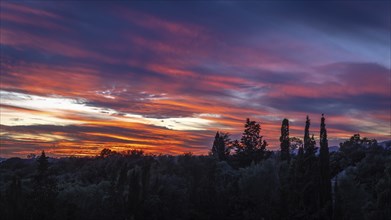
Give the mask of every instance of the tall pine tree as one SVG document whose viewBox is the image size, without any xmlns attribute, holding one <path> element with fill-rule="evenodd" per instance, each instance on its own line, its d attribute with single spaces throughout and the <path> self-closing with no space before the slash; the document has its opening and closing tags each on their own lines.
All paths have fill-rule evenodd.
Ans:
<svg viewBox="0 0 391 220">
<path fill-rule="evenodd" d="M 268 156 L 268 152 L 266 150 L 267 143 L 260 134 L 261 129 L 260 124 L 255 121 L 251 121 L 248 117 L 245 124 L 245 129 L 242 136 L 240 143 L 236 147 L 236 158 L 238 159 L 241 166 L 248 166 L 253 162 L 257 163 Z"/>
<path fill-rule="evenodd" d="M 323 208 L 326 213 L 323 215 L 325 220 L 326 219 L 331 219 L 332 215 L 332 202 L 331 187 L 331 183 L 329 161 L 329 152 L 327 136 L 327 131 L 325 127 L 325 120 L 324 115 L 323 113 L 321 118 L 320 133 L 320 151 L 319 155 L 320 169 L 320 204 L 321 208 Z"/>
<path fill-rule="evenodd" d="M 289 163 L 290 159 L 290 148 L 289 129 L 289 122 L 287 118 L 283 119 L 281 129 L 280 143 L 281 155 L 281 160 L 287 160 Z"/>
</svg>

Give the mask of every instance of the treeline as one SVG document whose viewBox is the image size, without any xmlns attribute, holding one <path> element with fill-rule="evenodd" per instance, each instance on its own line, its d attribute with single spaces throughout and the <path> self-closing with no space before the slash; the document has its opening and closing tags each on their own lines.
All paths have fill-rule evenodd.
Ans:
<svg viewBox="0 0 391 220">
<path fill-rule="evenodd" d="M 376 140 L 361 137 L 357 134 L 341 144 L 338 151 L 329 152 L 325 119 L 322 114 L 318 150 L 314 136 L 310 134 L 310 120 L 307 116 L 304 132 L 304 139 L 289 136 L 289 121 L 284 119 L 281 126 L 280 151 L 269 151 L 267 143 L 262 136 L 260 123 L 246 119 L 243 135 L 240 140 L 231 140 L 229 134 L 217 131 L 209 156 L 195 156 L 190 153 L 178 156 L 158 155 L 149 155 L 137 150 L 120 153 L 105 148 L 97 157 L 81 158 L 72 157 L 57 159 L 48 158 L 44 152 L 37 158 L 26 159 L 12 158 L 0 163 L 0 215 L 1 219 L 122 219 L 233 219 L 357 219 L 391 219 L 391 146 L 380 146 Z"/>
</svg>

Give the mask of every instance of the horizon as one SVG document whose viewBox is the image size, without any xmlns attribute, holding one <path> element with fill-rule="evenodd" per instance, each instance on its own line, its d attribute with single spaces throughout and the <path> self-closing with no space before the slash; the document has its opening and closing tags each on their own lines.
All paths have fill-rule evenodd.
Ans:
<svg viewBox="0 0 391 220">
<path fill-rule="evenodd" d="M 103 149 L 99 150 L 96 155 L 84 155 L 86 156 L 78 155 L 64 155 L 55 157 L 50 155 L 51 154 L 47 154 L 45 150 L 40 151 L 39 153 L 37 150 L 37 154 L 24 155 L 24 157 L 20 156 L 10 157 L 0 157 L 0 159 L 9 159 L 14 158 L 23 159 L 34 160 L 40 157 L 40 154 L 44 151 L 46 156 L 49 158 L 57 159 L 68 158 L 93 158 L 101 156 L 99 154 Z M 193 152 L 184 152 L 181 154 L 160 154 L 162 153 L 157 154 L 151 153 L 147 153 L 143 152 L 144 157 L 145 156 L 151 156 L 155 157 L 164 156 L 162 157 L 168 156 L 172 156 L 174 157 L 179 156 L 183 156 L 189 154 L 193 156 L 210 156 L 210 154 L 201 154 L 195 155 L 191 153 Z M 127 153 L 132 151 L 133 150 L 139 150 L 137 149 L 130 149 L 128 150 L 122 151 L 120 152 L 114 151 L 114 153 L 118 153 L 120 155 L 127 155 Z M 282 150 L 278 149 L 275 148 L 269 151 L 275 152 L 279 152 Z M 329 148 L 336 148 L 334 147 L 340 148 L 340 146 L 334 145 L 333 146 L 329 146 Z M 294 150 L 294 154 L 296 154 L 297 149 Z M 112 150 L 109 148 L 103 148 L 106 149 Z M 383 141 L 386 142 L 391 141 L 391 140 L 387 140 L 389 141 Z M 318 147 L 317 152 L 319 149 Z M 210 153 L 212 152 L 207 152 Z M 232 151 L 231 154 L 233 153 Z"/>
<path fill-rule="evenodd" d="M 105 148 L 120 152 L 132 149 L 142 150 L 146 153 L 176 155 L 191 152 L 195 155 L 207 155 L 211 148 L 216 131 L 229 132 L 234 140 L 241 136 L 246 117 L 261 123 L 261 134 L 269 144 L 268 150 L 278 150 L 281 123 L 284 118 L 289 119 L 291 136 L 303 138 L 306 115 L 311 119 L 310 133 L 314 134 L 318 146 L 321 114 L 325 114 L 329 146 L 337 146 L 357 133 L 379 142 L 391 140 L 391 31 L 390 1 L 356 2 L 234 2 L 221 1 L 201 2 L 31 2 L 1 1 L 0 122 L 0 158 L 25 157 L 31 153 L 39 154 L 43 150 L 52 157 L 93 156 Z"/>
</svg>

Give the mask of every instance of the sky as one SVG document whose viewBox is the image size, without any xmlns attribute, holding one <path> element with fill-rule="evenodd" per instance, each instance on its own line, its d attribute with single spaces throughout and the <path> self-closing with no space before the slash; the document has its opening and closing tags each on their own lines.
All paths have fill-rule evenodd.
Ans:
<svg viewBox="0 0 391 220">
<path fill-rule="evenodd" d="M 22 156 L 44 150 L 51 156 L 94 156 L 104 148 L 120 151 L 139 149 L 156 154 L 181 154 L 186 152 L 208 154 L 216 131 L 229 132 L 234 139 L 240 138 L 246 118 L 260 122 L 264 138 L 269 144 L 268 149 L 278 149 L 281 123 L 284 118 L 290 119 L 290 136 L 303 137 L 306 115 L 311 119 L 310 131 L 318 140 L 321 114 L 325 114 L 329 145 L 337 145 L 356 133 L 381 141 L 391 139 L 391 32 L 391 6 L 389 1 L 242 1 L 174 1 L 168 2 L 78 1 L 1 1 L 0 26 L 1 62 L 0 99 L 0 157 Z"/>
</svg>

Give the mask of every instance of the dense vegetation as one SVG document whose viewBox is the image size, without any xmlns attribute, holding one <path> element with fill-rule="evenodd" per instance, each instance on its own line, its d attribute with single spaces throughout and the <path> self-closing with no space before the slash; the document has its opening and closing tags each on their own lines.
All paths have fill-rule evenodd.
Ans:
<svg viewBox="0 0 391 220">
<path fill-rule="evenodd" d="M 307 118 L 303 139 L 289 136 L 289 121 L 284 119 L 281 126 L 280 151 L 274 152 L 267 150 L 267 143 L 260 134 L 261 128 L 259 123 L 247 119 L 241 140 L 231 140 L 227 133 L 217 132 L 210 155 L 206 156 L 194 156 L 190 153 L 178 156 L 158 155 L 146 155 L 141 151 L 133 150 L 121 154 L 105 148 L 98 157 L 80 158 L 73 157 L 57 159 L 48 158 L 43 151 L 41 157 L 28 159 L 12 158 L 0 163 L 0 219 L 128 219 L 277 219 L 391 219 L 391 146 L 380 146 L 376 141 L 361 137 L 357 134 L 341 144 L 338 151 L 329 152 L 325 120 L 322 115 L 319 137 L 319 149 L 309 131 L 311 121 Z"/>
</svg>

